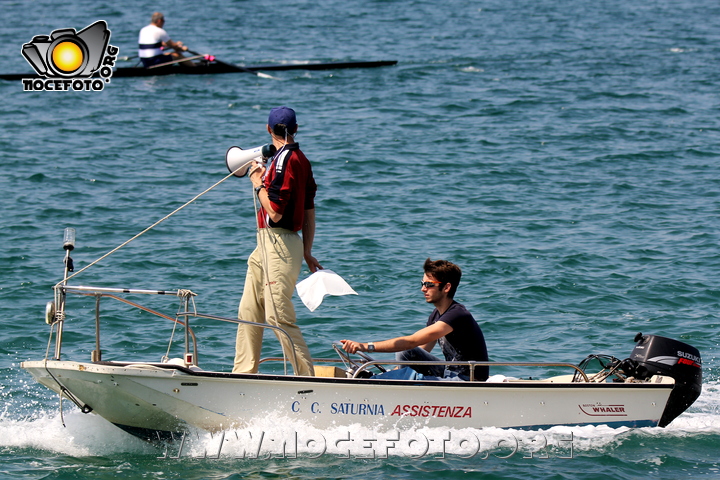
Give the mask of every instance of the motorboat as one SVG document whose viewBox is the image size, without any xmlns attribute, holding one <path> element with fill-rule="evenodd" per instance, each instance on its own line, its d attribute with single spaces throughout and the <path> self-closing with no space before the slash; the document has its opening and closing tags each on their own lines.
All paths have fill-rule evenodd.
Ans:
<svg viewBox="0 0 720 480">
<path fill-rule="evenodd" d="M 560 425 L 607 425 L 613 427 L 667 426 L 700 396 L 702 383 L 702 362 L 700 352 L 688 344 L 662 336 L 637 334 L 630 357 L 621 359 L 605 355 L 589 355 L 579 364 L 556 362 L 443 362 L 439 364 L 468 365 L 471 375 L 477 365 L 489 365 L 492 376 L 486 381 L 447 381 L 410 376 L 398 379 L 396 367 L 411 371 L 411 362 L 375 359 L 366 355 L 352 356 L 333 344 L 338 358 L 315 358 L 315 377 L 295 376 L 286 357 L 262 358 L 259 373 L 243 374 L 203 369 L 197 357 L 200 343 L 192 327 L 196 322 L 246 323 L 239 319 L 199 313 L 192 290 L 159 290 L 69 285 L 67 279 L 73 265 L 69 253 L 74 247 L 74 233 L 66 233 L 65 279 L 54 286 L 54 299 L 46 305 L 45 319 L 50 328 L 48 348 L 43 359 L 22 362 L 21 366 L 39 382 L 75 404 L 82 412 L 97 415 L 135 436 L 151 441 L 167 439 L 189 429 L 217 432 L 241 428 L 255 419 L 271 416 L 301 421 L 318 428 L 356 424 L 378 430 L 402 430 L 420 427 L 542 429 Z M 185 353 L 179 358 L 112 359 L 112 352 L 101 350 L 101 307 L 112 299 L 149 313 L 163 322 L 172 321 L 183 333 L 177 350 Z M 73 327 L 65 313 L 71 298 L 95 298 L 95 344 L 89 359 L 65 359 L 61 351 L 65 329 Z M 147 308 L 127 297 L 159 295 L 178 303 L 176 313 L 171 315 Z M 530 371 L 530 376 L 502 376 L 503 368 Z M 260 325 L 284 336 L 285 332 L 275 326 Z M 134 321 L 130 316 L 124 320 L 129 326 Z"/>
</svg>

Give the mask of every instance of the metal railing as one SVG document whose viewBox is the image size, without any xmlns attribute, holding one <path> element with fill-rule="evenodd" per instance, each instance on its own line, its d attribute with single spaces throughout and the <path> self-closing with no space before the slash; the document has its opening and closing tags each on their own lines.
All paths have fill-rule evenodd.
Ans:
<svg viewBox="0 0 720 480">
<path fill-rule="evenodd" d="M 288 333 L 281 327 L 233 318 L 204 314 L 189 310 L 189 297 L 196 295 L 188 290 L 171 291 L 117 288 L 78 286 L 59 286 L 63 293 L 95 297 L 95 348 L 91 355 L 91 361 L 96 362 L 103 360 L 100 345 L 100 300 L 104 297 L 113 299 L 168 320 L 172 321 L 185 327 L 185 362 L 189 364 L 198 365 L 198 349 L 196 336 L 190 325 L 190 318 L 199 318 L 253 326 L 259 328 L 270 329 L 287 340 L 292 352 L 292 357 L 290 361 L 293 366 L 297 365 L 297 360 L 294 342 Z M 130 294 L 140 294 L 167 295 L 183 299 L 185 311 L 179 312 L 173 317 L 156 311 L 116 295 L 117 293 Z M 56 334 L 56 360 L 60 360 L 60 348 L 62 344 L 62 329 L 58 327 Z M 284 373 L 288 373 L 287 358 L 282 357 Z M 54 324 L 52 324 L 50 334 L 52 339 Z M 55 322 L 60 324 L 66 320 L 64 318 L 59 322 Z M 192 357 L 188 356 L 192 347 Z"/>
<path fill-rule="evenodd" d="M 193 312 L 184 312 L 177 314 L 180 316 L 192 317 L 208 319 L 232 323 L 249 325 L 255 327 L 271 329 L 285 337 L 289 343 L 293 357 L 291 361 L 294 369 L 297 364 L 297 359 L 294 342 L 288 333 L 282 328 L 277 326 L 238 319 L 197 313 Z M 282 358 L 284 369 L 284 373 L 287 374 L 287 359 L 283 356 Z"/>
<path fill-rule="evenodd" d="M 288 333 L 279 326 L 214 315 L 204 314 L 189 310 L 189 299 L 196 294 L 188 290 L 168 291 L 77 286 L 61 286 L 62 292 L 96 297 L 95 312 L 95 349 L 92 353 L 92 361 L 101 361 L 100 336 L 100 298 L 105 297 L 114 299 L 181 325 L 185 327 L 185 363 L 198 365 L 198 351 L 196 335 L 190 326 L 190 318 L 199 318 L 238 324 L 273 330 L 279 338 L 285 338 L 292 351 L 292 358 L 290 362 L 293 366 L 298 365 L 294 342 Z M 475 381 L 475 368 L 483 366 L 494 367 L 500 366 L 523 367 L 559 367 L 572 369 L 581 377 L 583 382 L 591 382 L 586 373 L 575 364 L 559 362 L 500 362 L 478 361 L 458 361 L 376 360 L 361 352 L 357 352 L 364 362 L 354 362 L 334 345 L 335 350 L 345 359 L 311 359 L 315 362 L 352 364 L 354 368 L 347 369 L 348 373 L 352 372 L 351 378 L 357 378 L 370 367 L 387 365 L 428 366 L 468 366 L 471 381 Z M 168 295 L 183 299 L 185 311 L 178 312 L 174 318 L 115 295 L 117 293 Z M 282 361 L 285 376 L 288 372 L 287 357 L 262 358 L 259 362 Z M 62 342 L 62 329 L 58 328 L 56 340 L 58 347 L 56 355 L 59 361 L 59 347 Z M 192 344 L 192 357 L 188 356 Z M 51 327 L 51 339 L 53 331 Z"/>
<path fill-rule="evenodd" d="M 357 378 L 361 372 L 372 366 L 379 365 L 393 365 L 422 366 L 438 365 L 439 366 L 465 366 L 469 367 L 470 373 L 470 381 L 474 381 L 474 369 L 478 366 L 486 366 L 490 367 L 501 366 L 542 367 L 562 367 L 571 368 L 581 375 L 584 382 L 589 382 L 589 379 L 585 372 L 575 365 L 570 363 L 540 362 L 501 362 L 479 361 L 423 361 L 419 362 L 416 360 L 412 361 L 386 360 L 369 360 L 364 363 L 353 373 L 352 378 Z"/>
</svg>

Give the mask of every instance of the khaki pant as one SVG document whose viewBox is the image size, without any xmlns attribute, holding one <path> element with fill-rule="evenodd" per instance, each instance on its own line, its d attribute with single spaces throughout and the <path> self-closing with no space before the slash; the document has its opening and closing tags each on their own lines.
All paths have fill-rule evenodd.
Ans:
<svg viewBox="0 0 720 480">
<path fill-rule="evenodd" d="M 261 228 L 257 234 L 258 245 L 248 260 L 248 268 L 242 297 L 238 311 L 238 319 L 269 324 L 282 328 L 288 333 L 295 347 L 294 352 L 297 357 L 297 363 L 295 362 L 292 349 L 285 335 L 278 332 L 283 351 L 292 365 L 296 375 L 313 376 L 314 372 L 310 353 L 299 328 L 296 324 L 296 315 L 292 301 L 292 297 L 303 261 L 303 246 L 302 239 L 298 233 L 283 229 Z M 236 340 L 236 352 L 233 373 L 257 373 L 261 352 L 263 333 L 266 329 L 239 323 Z"/>
</svg>

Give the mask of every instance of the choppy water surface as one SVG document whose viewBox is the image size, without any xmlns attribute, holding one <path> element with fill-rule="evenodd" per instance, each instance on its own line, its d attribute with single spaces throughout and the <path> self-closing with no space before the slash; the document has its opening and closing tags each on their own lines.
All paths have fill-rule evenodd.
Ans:
<svg viewBox="0 0 720 480">
<path fill-rule="evenodd" d="M 712 2 L 595 2 L 407 1 L 350 3 L 331 0 L 322 3 L 257 1 L 193 3 L 180 1 L 164 8 L 170 34 L 198 50 L 238 64 L 347 60 L 399 60 L 398 66 L 379 69 L 273 73 L 277 81 L 244 74 L 115 79 L 101 92 L 23 92 L 20 82 L 1 82 L 0 147 L 2 206 L 0 292 L 4 317 L 0 342 L 3 409 L 0 419 L 0 470 L 6 478 L 457 478 L 471 472 L 491 477 L 613 478 L 719 476 L 717 452 L 720 430 L 718 381 L 719 153 L 718 95 L 720 7 Z M 312 314 L 297 301 L 299 320 L 314 356 L 332 356 L 331 342 L 340 338 L 379 339 L 410 333 L 423 324 L 430 311 L 416 286 L 426 257 L 451 259 L 464 269 L 458 298 L 479 319 L 493 360 L 577 362 L 592 352 L 627 357 L 637 331 L 680 339 L 700 349 L 704 360 L 704 391 L 694 406 L 665 429 L 556 428 L 539 434 L 509 430 L 412 432 L 431 440 L 476 435 L 477 451 L 430 449 L 422 456 L 407 442 L 378 455 L 379 448 L 298 452 L 297 458 L 269 447 L 253 459 L 232 443 L 211 460 L 220 439 L 197 433 L 181 451 L 155 449 L 65 402 L 61 418 L 57 399 L 18 368 L 21 360 L 42 358 L 48 341 L 42 311 L 62 273 L 62 232 L 67 225 L 77 229 L 76 268 L 82 268 L 225 177 L 224 153 L 232 144 L 247 148 L 267 142 L 264 126 L 269 108 L 284 103 L 299 114 L 301 145 L 314 165 L 318 184 L 316 258 L 348 280 L 360 296 L 329 298 Z M 201 311 L 231 317 L 237 309 L 247 258 L 255 243 L 250 183 L 234 177 L 75 279 L 77 284 L 166 289 L 191 288 Z M 31 71 L 19 50 L 24 42 L 59 28 L 80 28 L 106 19 L 121 56 L 134 54 L 137 32 L 158 5 L 138 0 L 114 6 L 92 2 L 4 2 L 5 28 L 0 31 L 0 69 L 4 74 Z M 103 348 L 108 357 L 155 359 L 164 354 L 171 324 L 124 317 L 122 308 L 109 316 Z M 229 370 L 235 337 L 230 325 L 198 325 L 203 367 Z M 63 352 L 66 358 L 90 358 L 93 301 L 74 300 Z M 340 434 L 366 440 L 379 434 L 352 427 L 348 434 L 259 418 L 251 427 L 282 443 L 298 430 L 330 441 Z M 172 315 L 177 305 L 151 300 L 150 305 Z M 511 439 L 518 441 L 516 451 L 506 449 Z"/>
</svg>

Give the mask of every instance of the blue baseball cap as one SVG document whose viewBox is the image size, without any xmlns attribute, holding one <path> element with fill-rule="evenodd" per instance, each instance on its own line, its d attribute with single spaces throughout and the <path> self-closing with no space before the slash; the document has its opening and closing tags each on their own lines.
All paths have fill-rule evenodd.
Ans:
<svg viewBox="0 0 720 480">
<path fill-rule="evenodd" d="M 295 111 L 291 108 L 284 106 L 271 109 L 268 120 L 268 124 L 272 130 L 278 124 L 284 124 L 291 133 L 297 125 L 296 116 Z"/>
</svg>

